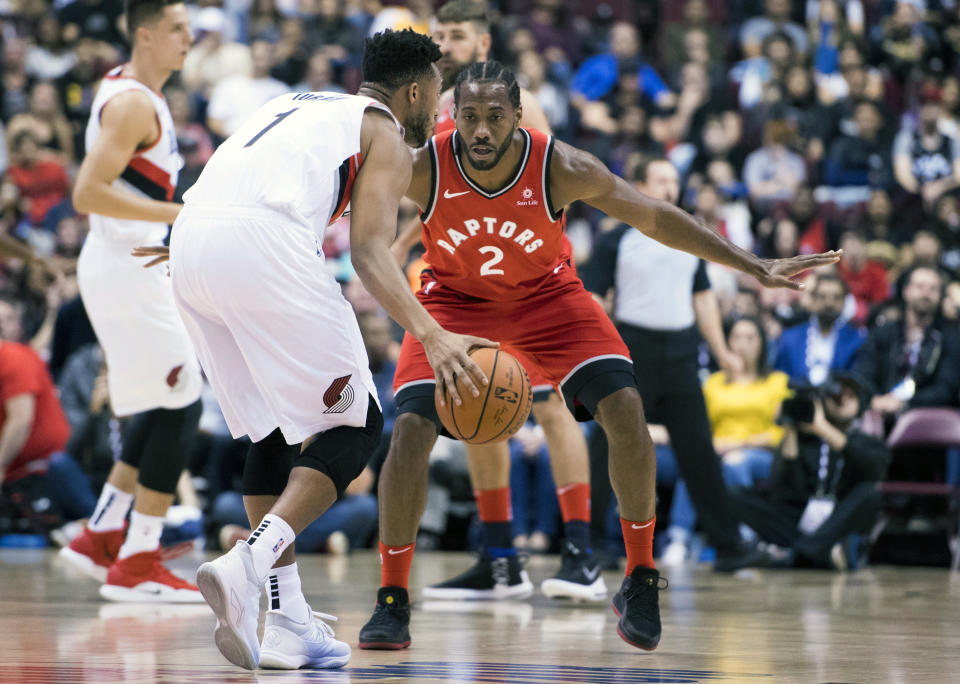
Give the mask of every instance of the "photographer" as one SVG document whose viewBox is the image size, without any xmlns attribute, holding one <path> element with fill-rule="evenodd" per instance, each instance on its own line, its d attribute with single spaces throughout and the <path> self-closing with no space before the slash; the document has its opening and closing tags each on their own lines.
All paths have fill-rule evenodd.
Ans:
<svg viewBox="0 0 960 684">
<path fill-rule="evenodd" d="M 848 559 L 841 544 L 849 534 L 869 532 L 876 514 L 880 498 L 874 484 L 883 477 L 891 457 L 884 441 L 860 431 L 857 420 L 863 409 L 862 389 L 854 374 L 835 372 L 818 388 L 805 387 L 797 390 L 795 396 L 783 403 L 782 412 L 785 434 L 772 466 L 771 479 L 772 490 L 768 497 L 746 492 L 735 493 L 743 522 L 757 532 L 761 539 L 783 549 L 771 551 L 776 565 L 784 567 L 814 567 L 844 569 L 856 559 Z"/>
</svg>

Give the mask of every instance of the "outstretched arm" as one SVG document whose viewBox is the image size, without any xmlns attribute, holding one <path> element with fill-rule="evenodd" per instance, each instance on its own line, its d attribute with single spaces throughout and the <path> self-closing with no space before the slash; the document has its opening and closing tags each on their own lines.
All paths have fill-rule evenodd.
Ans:
<svg viewBox="0 0 960 684">
<path fill-rule="evenodd" d="M 735 245 L 704 225 L 697 219 L 671 204 L 650 198 L 611 172 L 593 155 L 558 141 L 551 163 L 551 194 L 558 208 L 580 200 L 640 230 L 652 238 L 670 247 L 687 252 L 706 260 L 722 264 L 754 276 L 765 286 L 801 289 L 802 285 L 789 277 L 805 270 L 833 263 L 839 260 L 839 252 L 801 256 L 785 259 L 761 259 Z"/>
</svg>

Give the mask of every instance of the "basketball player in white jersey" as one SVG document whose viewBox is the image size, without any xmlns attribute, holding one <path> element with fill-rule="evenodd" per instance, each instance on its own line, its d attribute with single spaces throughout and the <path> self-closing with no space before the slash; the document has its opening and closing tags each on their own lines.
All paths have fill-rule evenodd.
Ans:
<svg viewBox="0 0 960 684">
<path fill-rule="evenodd" d="M 578 424 L 553 387 L 535 371 L 528 367 L 534 387 L 533 416 L 543 429 L 564 525 L 561 569 L 540 586 L 549 597 L 595 602 L 606 600 L 607 589 L 591 547 L 590 530 L 590 482 L 587 444 Z M 510 484 L 510 453 L 508 443 L 494 445 L 467 445 L 467 453 L 471 482 L 476 496 L 485 549 L 474 565 L 464 573 L 439 584 L 423 588 L 424 598 L 457 600 L 467 598 L 475 599 L 524 598 L 532 593 L 534 587 L 521 567 L 513 541 Z M 438 10 L 431 35 L 444 55 L 438 63 L 442 74 L 444 91 L 440 98 L 437 134 L 454 128 L 454 85 L 458 75 L 472 63 L 488 61 L 491 44 L 490 25 L 485 5 L 474 0 L 450 0 Z M 521 88 L 522 126 L 551 133 L 549 122 L 535 95 Z M 394 246 L 394 253 L 404 260 L 409 249 L 421 240 L 422 225 L 419 218 L 407 225 Z M 502 557 L 515 568 L 504 585 L 494 571 L 494 560 Z"/>
<path fill-rule="evenodd" d="M 130 252 L 135 245 L 162 243 L 182 206 L 171 201 L 182 161 L 178 153 L 173 120 L 160 90 L 173 71 L 180 69 L 192 41 L 185 4 L 166 0 L 127 0 L 126 19 L 133 51 L 129 62 L 105 75 L 95 98 L 86 134 L 87 154 L 78 173 L 73 199 L 76 210 L 90 214 L 90 231 L 78 260 L 78 281 L 83 301 L 106 358 L 111 405 L 117 416 L 129 417 L 121 457 L 114 465 L 94 513 L 83 532 L 60 552 L 67 560 L 103 582 L 99 593 L 111 601 L 202 602 L 198 588 L 174 575 L 162 565 L 159 543 L 165 513 L 171 502 L 199 420 L 201 379 L 198 362 L 174 303 L 171 282 L 164 269 L 146 269 Z M 125 519 L 132 502 L 129 528 L 124 535 Z"/>
<path fill-rule="evenodd" d="M 218 618 L 214 642 L 230 662 L 246 668 L 342 667 L 351 652 L 311 610 L 303 596 L 293 550 L 295 536 L 329 507 L 366 465 L 381 436 L 382 417 L 359 328 L 353 310 L 324 264 L 321 248 L 325 228 L 351 208 L 351 260 L 364 285 L 393 318 L 422 342 L 440 385 L 452 388 L 455 374 L 476 397 L 487 379 L 466 354 L 471 347 L 491 345 L 486 339 L 452 334 L 441 328 L 415 299 L 390 251 L 399 203 L 412 175 L 411 155 L 406 145 L 422 146 L 433 130 L 440 83 L 437 46 L 427 37 L 409 30 L 383 32 L 368 40 L 362 61 L 363 81 L 357 96 L 334 93 L 293 93 L 271 100 L 219 147 L 185 198 L 185 207 L 173 227 L 169 254 L 175 299 L 234 438 L 247 435 L 252 441 L 243 476 L 244 502 L 254 533 L 225 555 L 200 567 L 197 584 Z M 262 647 L 257 638 L 259 595 L 265 585 L 269 598 Z"/>
</svg>

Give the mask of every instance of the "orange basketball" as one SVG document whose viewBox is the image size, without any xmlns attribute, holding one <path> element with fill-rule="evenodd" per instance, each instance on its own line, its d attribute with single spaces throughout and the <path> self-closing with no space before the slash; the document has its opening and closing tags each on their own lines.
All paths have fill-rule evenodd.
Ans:
<svg viewBox="0 0 960 684">
<path fill-rule="evenodd" d="M 463 404 L 456 407 L 447 392 L 445 406 L 436 405 L 441 422 L 449 433 L 455 438 L 471 444 L 490 444 L 504 441 L 517 432 L 527 419 L 532 405 L 532 390 L 526 371 L 513 355 L 501 350 L 489 348 L 479 348 L 469 353 L 471 359 L 481 368 L 489 380 L 489 385 L 479 387 L 480 395 L 475 398 L 457 378 L 456 385 Z"/>
</svg>

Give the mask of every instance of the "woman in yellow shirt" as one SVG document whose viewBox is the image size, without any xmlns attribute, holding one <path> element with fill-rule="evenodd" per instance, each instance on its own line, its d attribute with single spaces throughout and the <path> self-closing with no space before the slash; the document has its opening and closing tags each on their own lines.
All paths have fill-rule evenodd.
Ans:
<svg viewBox="0 0 960 684">
<path fill-rule="evenodd" d="M 751 317 L 736 319 L 727 332 L 727 345 L 744 362 L 739 370 L 716 372 L 709 377 L 702 388 L 713 433 L 715 449 L 722 459 L 725 480 L 730 487 L 748 487 L 769 476 L 774 451 L 782 438 L 783 430 L 776 422 L 782 401 L 789 396 L 788 376 L 782 372 L 769 370 L 766 334 L 759 320 Z M 687 543 L 696 521 L 696 515 L 684 483 L 678 480 L 674 492 L 668 536 L 670 540 L 661 560 L 667 565 L 683 563 L 687 552 Z"/>
</svg>

